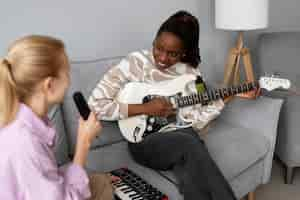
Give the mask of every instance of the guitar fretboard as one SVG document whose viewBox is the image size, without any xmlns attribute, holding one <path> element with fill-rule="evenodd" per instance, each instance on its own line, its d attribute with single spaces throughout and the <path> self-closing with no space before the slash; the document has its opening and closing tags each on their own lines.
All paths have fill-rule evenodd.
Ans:
<svg viewBox="0 0 300 200">
<path fill-rule="evenodd" d="M 179 97 L 176 99 L 178 107 L 183 107 L 212 101 L 217 100 L 221 98 L 223 99 L 227 97 L 246 92 L 256 89 L 258 86 L 258 82 L 252 82 L 248 83 L 245 83 L 237 86 L 227 87 L 229 88 L 224 88 L 209 90 L 205 92 L 201 93 L 196 93 L 191 95 Z"/>
</svg>

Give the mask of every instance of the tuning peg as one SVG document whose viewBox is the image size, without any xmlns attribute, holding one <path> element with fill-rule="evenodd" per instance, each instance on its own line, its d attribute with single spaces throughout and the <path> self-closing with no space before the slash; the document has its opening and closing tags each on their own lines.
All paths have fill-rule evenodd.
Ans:
<svg viewBox="0 0 300 200">
<path fill-rule="evenodd" d="M 277 78 L 281 77 L 280 76 L 280 72 L 276 71 L 274 73 L 273 71 L 272 77 Z"/>
<path fill-rule="evenodd" d="M 269 72 L 264 72 L 264 77 L 273 77 L 273 74 L 267 73 Z"/>
</svg>

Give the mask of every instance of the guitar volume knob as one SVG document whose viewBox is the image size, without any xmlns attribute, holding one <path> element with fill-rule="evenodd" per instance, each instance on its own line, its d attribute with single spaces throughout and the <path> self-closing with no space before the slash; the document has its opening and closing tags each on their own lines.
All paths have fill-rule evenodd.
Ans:
<svg viewBox="0 0 300 200">
<path fill-rule="evenodd" d="M 148 130 L 149 132 L 153 130 L 153 127 L 152 126 L 148 126 L 147 128 L 147 132 Z"/>
<path fill-rule="evenodd" d="M 149 123 L 153 124 L 155 122 L 155 118 L 154 117 L 150 117 L 149 119 Z"/>
</svg>

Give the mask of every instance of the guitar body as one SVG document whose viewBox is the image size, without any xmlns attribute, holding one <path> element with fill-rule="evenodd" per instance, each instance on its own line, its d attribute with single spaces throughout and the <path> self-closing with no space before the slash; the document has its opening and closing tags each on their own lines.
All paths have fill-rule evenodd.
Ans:
<svg viewBox="0 0 300 200">
<path fill-rule="evenodd" d="M 151 84 L 140 82 L 133 82 L 126 84 L 124 88 L 120 91 L 117 98 L 119 102 L 127 104 L 140 104 L 144 102 L 144 98 L 150 95 L 165 96 L 172 96 L 181 93 L 184 97 L 186 94 L 186 88 L 187 84 L 196 79 L 195 75 L 190 74 L 186 74 L 172 80 L 162 81 L 157 83 Z M 147 122 L 148 116 L 144 115 L 140 115 L 131 117 L 117 121 L 122 134 L 127 141 L 135 143 L 142 141 L 145 136 L 144 134 L 147 128 Z"/>
</svg>

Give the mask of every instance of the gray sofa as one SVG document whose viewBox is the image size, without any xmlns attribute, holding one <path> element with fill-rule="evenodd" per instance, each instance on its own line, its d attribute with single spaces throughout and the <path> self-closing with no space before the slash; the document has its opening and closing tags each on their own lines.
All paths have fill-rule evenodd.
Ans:
<svg viewBox="0 0 300 200">
<path fill-rule="evenodd" d="M 270 177 L 274 147 L 276 138 L 278 117 L 281 109 L 282 100 L 264 97 L 260 97 L 256 100 L 248 100 L 236 98 L 227 105 L 218 119 L 214 121 L 204 139 L 213 158 L 232 186 L 236 196 L 240 198 L 255 190 L 259 185 L 267 183 Z M 171 200 L 182 200 L 183 198 L 177 188 L 178 181 L 171 171 L 156 171 L 140 165 L 135 162 L 129 154 L 126 141 L 122 137 L 117 126 L 117 122 L 103 122 L 104 129 L 100 137 L 94 142 L 89 154 L 87 168 L 92 171 L 98 171 L 105 172 L 122 167 L 127 167 L 131 169 L 163 192 L 167 194 Z M 73 91 L 81 90 L 87 99 L 89 94 L 103 74 L 113 64 L 119 62 L 120 57 L 85 62 L 73 63 L 71 67 L 71 87 L 68 92 L 62 105 L 53 108 L 49 115 L 58 130 L 57 144 L 55 148 L 56 154 L 60 165 L 70 160 L 69 156 L 74 152 L 74 145 L 76 141 L 77 119 L 77 111 L 72 100 Z"/>
<path fill-rule="evenodd" d="M 283 91 L 274 92 L 265 95 L 284 99 L 284 102 L 281 115 L 280 116 L 278 132 L 278 137 L 276 145 L 276 154 L 281 161 L 286 165 L 286 183 L 292 183 L 292 180 L 294 168 L 300 166 L 300 134 L 299 130 L 300 104 L 300 70 L 299 66 L 300 50 L 300 32 L 277 32 L 273 33 L 264 33 L 259 36 L 256 50 L 257 54 L 257 66 L 261 75 L 265 72 L 278 72 L 282 77 L 290 79 L 294 86 L 292 89 L 298 88 L 298 95 L 297 95 Z"/>
</svg>

